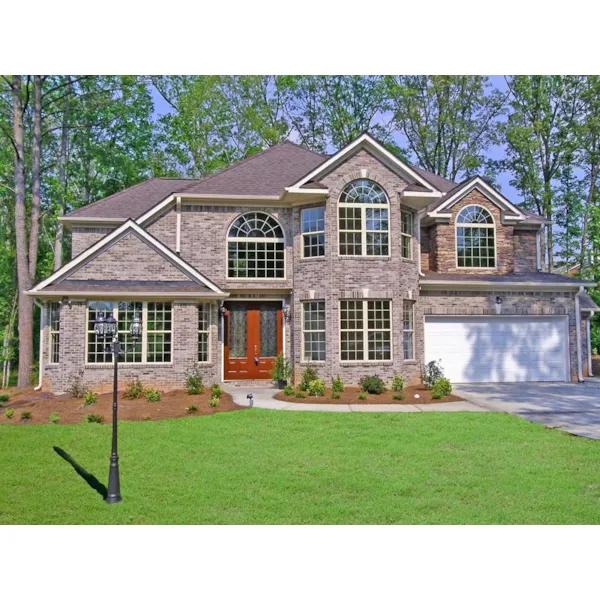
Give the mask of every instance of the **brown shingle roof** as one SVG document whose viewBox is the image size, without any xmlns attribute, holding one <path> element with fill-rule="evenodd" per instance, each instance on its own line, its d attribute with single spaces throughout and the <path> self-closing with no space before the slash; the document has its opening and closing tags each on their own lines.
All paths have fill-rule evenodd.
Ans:
<svg viewBox="0 0 600 600">
<path fill-rule="evenodd" d="M 418 173 L 418 174 L 435 188 L 441 192 L 445 193 L 448 192 L 457 186 L 456 182 L 452 181 L 433 173 L 431 173 L 417 166 L 411 165 L 411 168 Z"/>
<path fill-rule="evenodd" d="M 590 311 L 588 310 L 599 311 L 600 308 L 589 295 L 583 293 L 580 297 L 580 310 Z"/>
<path fill-rule="evenodd" d="M 511 283 L 548 283 L 546 284 L 558 283 L 562 284 L 569 283 L 574 285 L 593 284 L 593 282 L 580 280 L 575 278 L 555 273 L 541 272 L 534 272 L 512 273 L 504 275 L 486 274 L 441 273 L 425 271 L 424 276 L 420 279 L 420 283 L 440 281 L 447 282 L 481 282 L 502 284 Z"/>
<path fill-rule="evenodd" d="M 79 293 L 99 291 L 109 293 L 143 292 L 160 293 L 177 293 L 184 292 L 201 293 L 212 292 L 209 288 L 202 284 L 191 281 L 139 281 L 117 280 L 75 280 L 70 281 L 63 281 L 50 285 L 45 288 L 45 292 L 68 293 Z"/>
</svg>

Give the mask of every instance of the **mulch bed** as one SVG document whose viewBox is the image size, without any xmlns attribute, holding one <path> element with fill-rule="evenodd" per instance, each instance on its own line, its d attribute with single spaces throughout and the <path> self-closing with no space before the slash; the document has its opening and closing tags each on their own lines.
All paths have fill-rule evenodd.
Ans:
<svg viewBox="0 0 600 600">
<path fill-rule="evenodd" d="M 296 403 L 319 404 L 431 404 L 462 401 L 465 399 L 451 394 L 439 400 L 431 398 L 431 391 L 421 384 L 415 386 L 407 386 L 401 393 L 388 390 L 380 395 L 367 394 L 367 398 L 364 400 L 357 399 L 361 391 L 358 387 L 346 386 L 344 392 L 340 392 L 340 399 L 333 399 L 331 389 L 327 388 L 325 396 L 319 397 L 312 397 L 303 392 L 307 396 L 304 398 L 297 398 L 294 396 L 287 396 L 281 391 L 275 395 L 275 399 Z M 403 400 L 397 400 L 392 397 L 402 395 Z M 416 393 L 420 398 L 415 398 Z"/>
<path fill-rule="evenodd" d="M 0 406 L 0 423 L 29 424 L 50 424 L 49 417 L 53 411 L 61 418 L 58 424 L 67 424 L 82 423 L 86 414 L 98 414 L 104 416 L 104 423 L 112 423 L 112 393 L 99 395 L 97 403 L 84 408 L 83 400 L 67 395 L 58 396 L 47 392 L 36 392 L 32 390 L 24 390 L 10 397 L 8 402 Z M 185 389 L 163 393 L 160 402 L 150 403 L 144 398 L 123 400 L 119 392 L 118 415 L 119 420 L 129 420 L 134 421 L 171 419 L 189 416 L 206 415 L 245 409 L 234 403 L 230 394 L 222 391 L 219 406 L 215 408 L 208 406 L 211 394 L 210 388 L 206 388 L 201 395 L 189 395 Z M 31 412 L 32 418 L 25 421 L 19 419 L 23 411 Z M 14 409 L 14 416 L 9 420 L 5 415 L 5 411 L 8 407 Z M 189 413 L 186 409 L 192 404 L 198 407 L 197 412 Z"/>
</svg>

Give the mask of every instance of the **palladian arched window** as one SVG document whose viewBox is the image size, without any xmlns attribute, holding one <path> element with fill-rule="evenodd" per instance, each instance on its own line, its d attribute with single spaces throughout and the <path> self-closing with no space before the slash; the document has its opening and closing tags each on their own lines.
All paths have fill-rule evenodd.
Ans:
<svg viewBox="0 0 600 600">
<path fill-rule="evenodd" d="M 260 212 L 250 212 L 238 217 L 231 226 L 228 235 L 228 278 L 285 278 L 284 251 L 284 234 L 282 228 L 276 220 L 268 214 Z"/>
<path fill-rule="evenodd" d="M 475 205 L 469 205 L 461 210 L 456 219 L 457 266 L 467 268 L 495 268 L 495 225 L 491 213 L 481 206 Z"/>
<path fill-rule="evenodd" d="M 339 201 L 339 254 L 343 256 L 389 256 L 389 206 L 388 199 L 383 189 L 373 181 L 366 179 L 359 179 L 351 182 L 342 190 Z"/>
</svg>

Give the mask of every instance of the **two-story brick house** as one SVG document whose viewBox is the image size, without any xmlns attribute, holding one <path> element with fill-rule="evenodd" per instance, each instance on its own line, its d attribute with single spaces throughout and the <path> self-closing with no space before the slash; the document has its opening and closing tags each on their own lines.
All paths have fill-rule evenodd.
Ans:
<svg viewBox="0 0 600 600">
<path fill-rule="evenodd" d="M 99 388 L 111 382 L 110 357 L 92 331 L 97 311 L 113 311 L 126 349 L 122 359 L 122 381 L 135 377 L 161 387 L 182 387 L 187 368 L 197 364 L 209 382 L 245 379 L 269 379 L 274 356 L 282 352 L 291 359 L 296 374 L 310 363 L 326 381 L 339 374 L 346 383 L 356 383 L 364 374 L 378 374 L 388 381 L 398 372 L 410 380 L 420 376 L 423 363 L 438 358 L 452 381 L 560 381 L 581 379 L 589 365 L 589 317 L 597 308 L 584 291 L 591 283 L 540 271 L 540 235 L 547 221 L 520 209 L 478 176 L 459 184 L 410 166 L 365 133 L 333 156 L 324 156 L 286 141 L 203 180 L 151 179 L 66 215 L 62 222 L 72 230 L 72 260 L 30 291 L 43 307 L 40 374 L 44 387 L 63 393 L 70 378 L 81 373 L 88 384 Z M 128 326 L 135 311 L 141 313 L 144 333 L 141 342 L 129 341 Z"/>
</svg>

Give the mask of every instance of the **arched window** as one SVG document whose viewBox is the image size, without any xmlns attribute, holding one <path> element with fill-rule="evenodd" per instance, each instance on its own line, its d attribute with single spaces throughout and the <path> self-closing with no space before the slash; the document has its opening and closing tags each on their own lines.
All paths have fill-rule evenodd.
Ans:
<svg viewBox="0 0 600 600">
<path fill-rule="evenodd" d="M 260 212 L 250 212 L 238 217 L 231 226 L 228 235 L 228 278 L 285 278 L 284 255 L 284 236 L 282 228 L 276 220 L 268 214 Z"/>
<path fill-rule="evenodd" d="M 456 229 L 457 266 L 468 268 L 495 268 L 495 225 L 491 213 L 481 206 L 471 205 L 462 209 L 456 218 Z"/>
<path fill-rule="evenodd" d="M 339 254 L 343 256 L 389 256 L 389 220 L 388 199 L 383 189 L 373 181 L 366 179 L 361 179 L 350 182 L 342 191 L 339 201 Z"/>
</svg>

